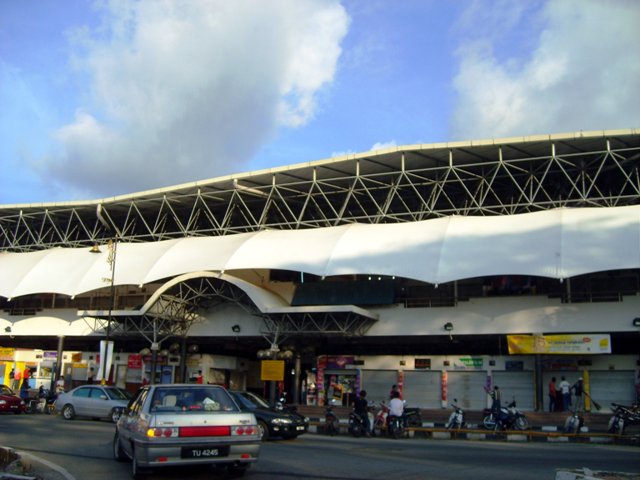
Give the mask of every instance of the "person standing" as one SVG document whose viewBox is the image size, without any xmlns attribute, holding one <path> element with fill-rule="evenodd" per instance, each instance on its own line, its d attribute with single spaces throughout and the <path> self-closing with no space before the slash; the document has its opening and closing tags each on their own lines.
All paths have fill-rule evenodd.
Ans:
<svg viewBox="0 0 640 480">
<path fill-rule="evenodd" d="M 548 387 L 549 403 L 549 412 L 554 412 L 556 409 L 557 403 L 556 401 L 557 397 L 556 380 L 556 376 L 552 377 Z"/>
<path fill-rule="evenodd" d="M 196 383 L 199 384 L 203 384 L 203 377 L 202 372 L 203 371 L 199 370 L 197 375 L 196 378 Z"/>
<path fill-rule="evenodd" d="M 16 369 L 14 373 L 14 377 L 12 385 L 12 389 L 15 391 L 18 391 L 20 387 L 21 379 L 21 373 L 19 369 Z"/>
<path fill-rule="evenodd" d="M 581 412 L 584 406 L 583 400 L 584 386 L 583 379 L 581 376 L 576 383 L 571 387 L 576 398 L 575 407 L 575 412 Z"/>
<path fill-rule="evenodd" d="M 94 369 L 95 368 L 91 367 L 88 374 L 87 380 L 87 384 L 93 384 L 94 382 Z"/>
<path fill-rule="evenodd" d="M 566 411 L 569 409 L 570 401 L 570 385 L 564 376 L 562 376 L 560 385 L 559 385 L 562 398 L 562 411 Z"/>
</svg>

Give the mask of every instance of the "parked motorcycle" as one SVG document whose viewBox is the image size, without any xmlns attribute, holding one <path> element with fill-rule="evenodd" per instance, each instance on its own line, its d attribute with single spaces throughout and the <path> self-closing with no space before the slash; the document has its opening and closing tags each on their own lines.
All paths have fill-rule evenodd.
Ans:
<svg viewBox="0 0 640 480">
<path fill-rule="evenodd" d="M 620 435 L 624 434 L 625 428 L 629 425 L 640 424 L 640 404 L 634 404 L 630 406 L 620 405 L 622 404 L 611 403 L 613 415 L 609 421 L 608 430 L 611 433 L 615 433 Z"/>
<path fill-rule="evenodd" d="M 564 433 L 579 433 L 580 429 L 584 424 L 584 419 L 580 413 L 576 410 L 572 410 L 570 415 L 565 421 L 563 429 Z"/>
<path fill-rule="evenodd" d="M 360 437 L 363 435 L 368 433 L 364 419 L 362 416 L 354 411 L 351 411 L 349 417 L 348 430 L 350 434 L 356 437 Z"/>
<path fill-rule="evenodd" d="M 422 427 L 422 420 L 420 408 L 414 407 L 405 407 L 404 412 L 405 426 L 414 427 Z"/>
<path fill-rule="evenodd" d="M 465 417 L 464 410 L 457 405 L 458 400 L 454 397 L 454 402 L 449 405 L 454 409 L 450 416 L 446 425 L 446 429 L 462 429 L 465 425 Z"/>
<path fill-rule="evenodd" d="M 379 410 L 375 413 L 374 418 L 372 425 L 372 435 L 382 435 L 387 429 L 387 419 L 389 412 L 389 407 L 383 400 L 379 405 Z"/>
<path fill-rule="evenodd" d="M 333 410 L 333 406 L 331 404 L 327 404 L 325 411 L 325 432 L 329 435 L 334 436 L 338 434 L 340 430 L 339 427 L 339 421 L 337 416 Z"/>
<path fill-rule="evenodd" d="M 398 416 L 393 415 L 389 415 L 388 418 L 387 431 L 389 436 L 395 439 L 397 439 L 404 435 L 405 430 L 403 418 Z"/>
<path fill-rule="evenodd" d="M 515 399 L 505 407 L 501 407 L 497 416 L 495 411 L 490 411 L 490 413 L 484 417 L 483 422 L 485 428 L 497 430 L 525 430 L 529 428 L 529 423 L 525 415 L 521 411 L 517 409 L 517 405 Z"/>
</svg>

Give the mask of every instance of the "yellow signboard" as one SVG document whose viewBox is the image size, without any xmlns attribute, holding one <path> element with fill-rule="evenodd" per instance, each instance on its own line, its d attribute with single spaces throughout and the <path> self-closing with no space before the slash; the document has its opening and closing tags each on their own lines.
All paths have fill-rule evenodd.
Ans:
<svg viewBox="0 0 640 480">
<path fill-rule="evenodd" d="M 261 381 L 283 381 L 284 377 L 285 361 L 283 360 L 261 360 Z"/>
<path fill-rule="evenodd" d="M 13 361 L 15 349 L 14 348 L 0 347 L 0 360 L 7 361 Z"/>
<path fill-rule="evenodd" d="M 606 334 L 563 334 L 561 335 L 507 335 L 508 346 L 510 354 L 602 354 L 611 353 L 611 344 L 610 335 Z"/>
</svg>

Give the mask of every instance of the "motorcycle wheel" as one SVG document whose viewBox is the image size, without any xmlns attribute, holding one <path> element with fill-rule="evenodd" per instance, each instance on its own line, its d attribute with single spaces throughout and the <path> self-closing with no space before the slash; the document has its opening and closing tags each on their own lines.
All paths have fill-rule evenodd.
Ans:
<svg viewBox="0 0 640 480">
<path fill-rule="evenodd" d="M 484 417 L 483 421 L 483 425 L 485 429 L 491 430 L 495 429 L 496 425 L 496 423 L 495 419 L 493 415 L 488 415 Z"/>
<path fill-rule="evenodd" d="M 364 432 L 363 431 L 362 425 L 356 424 L 352 424 L 354 425 L 350 425 L 349 429 L 351 434 L 355 437 L 357 438 L 362 436 Z"/>
<path fill-rule="evenodd" d="M 519 416 L 518 418 L 517 416 L 515 423 L 515 427 L 520 430 L 526 430 L 529 428 L 529 424 L 527 419 L 523 416 Z"/>
<path fill-rule="evenodd" d="M 421 427 L 422 425 L 422 420 L 420 416 L 418 415 L 412 415 L 408 417 L 408 425 L 412 427 Z"/>
</svg>

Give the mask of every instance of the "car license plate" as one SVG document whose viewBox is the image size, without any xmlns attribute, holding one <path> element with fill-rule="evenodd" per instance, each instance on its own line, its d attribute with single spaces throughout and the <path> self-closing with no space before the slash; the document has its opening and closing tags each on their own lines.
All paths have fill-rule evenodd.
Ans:
<svg viewBox="0 0 640 480">
<path fill-rule="evenodd" d="M 221 446 L 219 447 L 182 447 L 181 452 L 181 458 L 212 458 L 223 457 L 228 456 L 229 452 L 229 446 Z"/>
<path fill-rule="evenodd" d="M 305 427 L 303 426 L 297 426 L 296 429 L 298 431 L 303 431 Z"/>
</svg>

